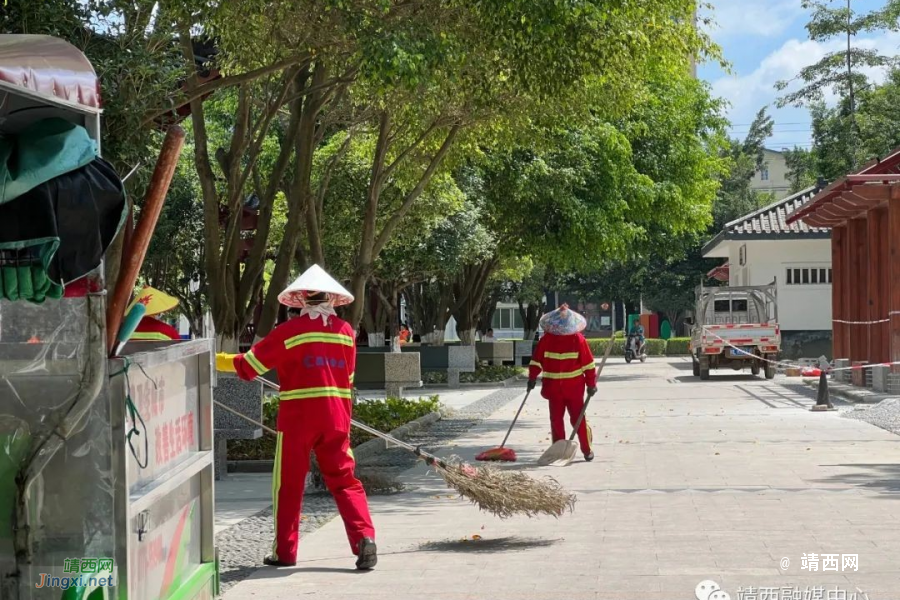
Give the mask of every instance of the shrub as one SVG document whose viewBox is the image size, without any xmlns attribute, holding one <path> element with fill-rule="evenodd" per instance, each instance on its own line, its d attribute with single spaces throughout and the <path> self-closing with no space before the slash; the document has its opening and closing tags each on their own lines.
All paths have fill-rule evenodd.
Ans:
<svg viewBox="0 0 900 600">
<path fill-rule="evenodd" d="M 353 411 L 354 417 L 367 424 L 382 431 L 387 432 L 439 409 L 439 397 L 435 396 L 413 400 L 397 398 L 362 400 L 355 405 Z M 228 458 L 235 460 L 273 459 L 275 454 L 275 437 L 265 433 L 262 438 L 255 440 L 229 440 L 228 445 Z M 266 398 L 263 405 L 264 423 L 274 429 L 277 423 L 278 395 L 273 395 Z M 352 448 L 372 438 L 372 435 L 357 429 L 353 428 L 350 436 Z"/>
<path fill-rule="evenodd" d="M 647 354 L 651 356 L 662 356 L 666 355 L 667 349 L 667 341 L 663 339 L 647 339 L 646 342 L 647 350 Z"/>
<path fill-rule="evenodd" d="M 525 369 L 519 367 L 508 365 L 486 365 L 478 364 L 474 373 L 460 373 L 460 381 L 468 383 L 486 383 L 501 382 L 524 373 Z"/>
<path fill-rule="evenodd" d="M 690 355 L 690 338 L 669 338 L 666 349 L 666 355 L 669 356 Z"/>
<path fill-rule="evenodd" d="M 646 339 L 647 353 L 650 356 L 661 356 L 666 355 L 667 341 L 662 339 Z M 596 358 L 602 357 L 606 350 L 606 347 L 609 342 L 608 338 L 593 338 L 588 340 L 592 352 Z M 624 355 L 625 347 L 625 339 L 615 339 L 613 347 L 611 351 L 611 356 L 620 356 Z"/>
<path fill-rule="evenodd" d="M 366 424 L 383 432 L 387 432 L 426 415 L 439 409 L 439 397 L 435 395 L 428 398 L 420 398 L 416 400 L 397 398 L 388 398 L 384 400 L 367 400 L 358 402 L 353 409 L 354 417 Z M 354 447 L 374 437 L 369 433 L 353 428 L 351 432 L 351 446 Z"/>
</svg>

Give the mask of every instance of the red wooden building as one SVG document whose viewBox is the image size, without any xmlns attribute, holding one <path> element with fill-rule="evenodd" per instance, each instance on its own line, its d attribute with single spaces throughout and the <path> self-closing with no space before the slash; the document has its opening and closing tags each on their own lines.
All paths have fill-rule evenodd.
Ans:
<svg viewBox="0 0 900 600">
<path fill-rule="evenodd" d="M 880 363 L 900 361 L 900 148 L 884 159 L 869 164 L 858 173 L 849 175 L 819 192 L 811 201 L 788 217 L 788 223 L 801 220 L 811 227 L 831 228 L 832 270 L 833 358 L 848 359 L 852 362 Z"/>
</svg>

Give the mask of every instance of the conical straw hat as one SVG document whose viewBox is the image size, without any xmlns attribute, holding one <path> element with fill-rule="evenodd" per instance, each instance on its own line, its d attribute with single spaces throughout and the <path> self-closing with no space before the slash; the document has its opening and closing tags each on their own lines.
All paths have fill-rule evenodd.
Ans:
<svg viewBox="0 0 900 600">
<path fill-rule="evenodd" d="M 583 316 L 569 308 L 567 304 L 563 304 L 558 308 L 543 315 L 539 323 L 541 328 L 544 332 L 559 335 L 573 335 L 582 331 L 586 328 L 586 320 Z"/>
<path fill-rule="evenodd" d="M 318 265 L 314 264 L 282 292 L 278 296 L 279 302 L 290 307 L 303 308 L 306 304 L 306 297 L 308 292 L 321 292 L 325 293 L 334 306 L 346 305 L 354 301 L 353 295 L 342 286 Z"/>
<path fill-rule="evenodd" d="M 164 313 L 178 306 L 179 302 L 177 299 L 149 286 L 145 286 L 137 295 L 126 311 L 126 315 L 137 303 L 145 304 L 146 310 L 145 315 L 149 316 Z"/>
</svg>

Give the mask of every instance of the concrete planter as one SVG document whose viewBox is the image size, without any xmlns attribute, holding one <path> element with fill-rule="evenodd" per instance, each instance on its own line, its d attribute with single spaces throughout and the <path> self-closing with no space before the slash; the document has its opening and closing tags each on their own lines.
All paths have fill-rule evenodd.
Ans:
<svg viewBox="0 0 900 600">
<path fill-rule="evenodd" d="M 365 352 L 358 352 L 354 385 L 359 389 L 384 389 L 388 396 L 402 397 L 404 387 L 422 387 L 421 375 L 420 356 L 418 352 L 403 352 L 399 353 L 374 351 L 370 349 Z"/>
<path fill-rule="evenodd" d="M 263 390 L 262 383 L 257 381 L 249 382 L 240 379 L 233 373 L 220 373 L 213 394 L 215 400 L 259 422 L 263 422 L 263 412 L 262 408 Z M 247 421 L 225 410 L 214 408 L 215 472 L 216 479 L 221 479 L 227 476 L 227 441 L 241 439 L 259 439 L 263 434 L 262 429 L 251 424 Z"/>
<path fill-rule="evenodd" d="M 478 360 L 490 363 L 496 365 L 500 365 L 506 362 L 513 362 L 515 359 L 515 348 L 513 343 L 509 342 L 479 342 L 475 344 Z"/>
<path fill-rule="evenodd" d="M 514 353 L 515 363 L 518 365 L 527 366 L 531 359 L 534 343 L 532 340 L 524 340 L 522 341 L 517 341 L 513 342 L 514 346 Z"/>
</svg>

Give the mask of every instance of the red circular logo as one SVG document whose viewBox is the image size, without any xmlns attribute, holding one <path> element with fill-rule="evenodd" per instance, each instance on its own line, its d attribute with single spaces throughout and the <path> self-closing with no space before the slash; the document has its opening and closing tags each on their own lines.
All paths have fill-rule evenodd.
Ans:
<svg viewBox="0 0 900 600">
<path fill-rule="evenodd" d="M 609 303 L 603 303 L 601 306 L 602 309 L 604 310 L 608 310 L 610 307 Z"/>
</svg>

